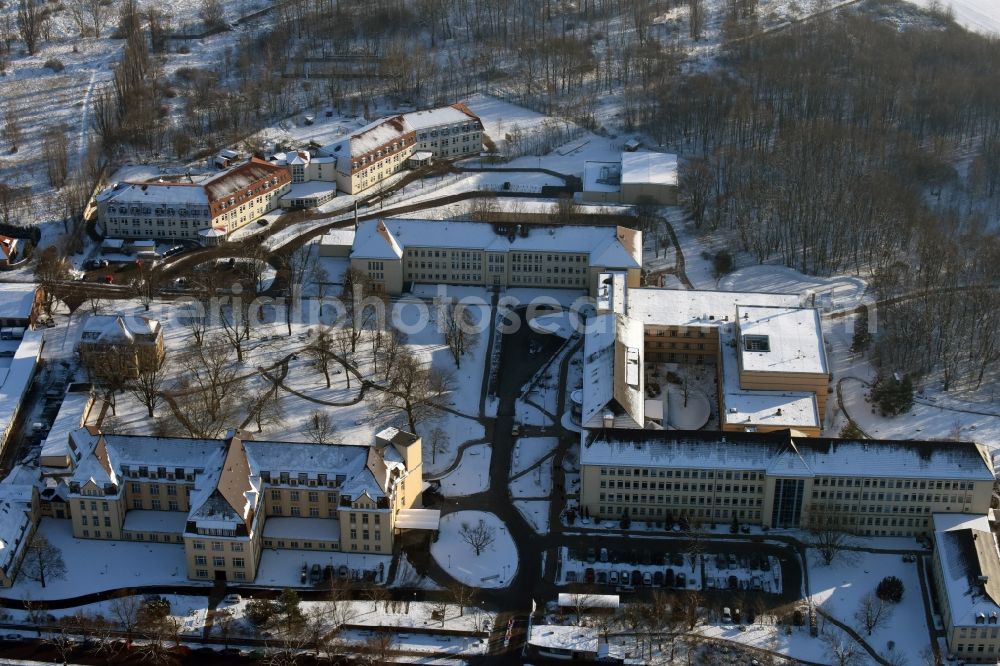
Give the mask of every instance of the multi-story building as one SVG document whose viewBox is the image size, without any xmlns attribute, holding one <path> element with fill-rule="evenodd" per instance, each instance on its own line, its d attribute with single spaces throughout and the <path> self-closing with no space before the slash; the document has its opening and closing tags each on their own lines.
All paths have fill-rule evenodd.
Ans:
<svg viewBox="0 0 1000 666">
<path fill-rule="evenodd" d="M 693 525 L 728 522 L 732 520 L 775 528 L 794 528 L 827 525 L 865 536 L 900 536 L 929 535 L 935 530 L 931 517 L 938 513 L 987 513 L 995 476 L 990 459 L 981 446 L 967 442 L 861 441 L 798 437 L 789 431 L 766 433 L 687 432 L 631 429 L 585 431 L 581 452 L 581 508 L 592 517 L 616 520 L 627 514 L 633 520 L 657 522 L 683 518 Z"/>
<path fill-rule="evenodd" d="M 397 519 L 417 514 L 422 486 L 421 441 L 415 436 L 390 427 L 377 434 L 373 445 L 324 445 L 253 440 L 241 432 L 224 440 L 144 437 L 103 434 L 89 428 L 73 432 L 74 447 L 85 452 L 70 478 L 67 499 L 76 538 L 184 543 L 188 577 L 195 580 L 253 581 L 263 548 L 391 554 L 396 530 L 405 524 Z"/>
<path fill-rule="evenodd" d="M 387 294 L 402 293 L 405 284 L 416 282 L 495 287 L 538 287 L 580 289 L 596 294 L 601 273 L 610 270 L 622 271 L 630 285 L 638 286 L 641 268 L 641 232 L 623 227 L 607 226 L 555 226 L 503 225 L 478 222 L 405 219 L 366 220 L 358 226 L 350 255 L 352 268 L 364 272 Z"/>
<path fill-rule="evenodd" d="M 33 473 L 22 466 L 17 466 L 0 485 L 0 587 L 12 587 L 28 545 L 37 527 L 40 516 L 39 497 L 34 481 L 37 480 L 37 472 Z"/>
<path fill-rule="evenodd" d="M 0 287 L 0 328 L 34 328 L 40 312 L 41 312 L 44 295 L 42 288 L 35 284 L 27 283 L 2 283 Z"/>
<path fill-rule="evenodd" d="M 458 103 L 448 106 L 403 114 L 404 121 L 415 130 L 417 141 L 416 151 L 429 151 L 435 157 L 449 158 L 480 153 L 482 149 L 484 128 L 481 119 L 463 103 Z"/>
<path fill-rule="evenodd" d="M 934 546 L 931 564 L 932 580 L 935 587 L 950 655 L 965 663 L 997 663 L 1000 658 L 1000 552 L 987 515 L 935 514 L 933 518 Z"/>
<path fill-rule="evenodd" d="M 714 365 L 717 388 L 714 409 L 720 430 L 762 432 L 792 428 L 808 436 L 819 436 L 826 407 L 829 373 L 819 313 L 815 308 L 803 308 L 797 295 L 631 288 L 624 274 L 601 275 L 597 301 L 598 315 L 585 338 L 582 395 L 582 422 L 585 427 L 668 427 L 669 411 L 669 391 L 646 393 L 646 384 L 661 388 L 665 375 L 659 369 L 665 364 Z M 669 427 L 689 429 L 699 426 L 673 424 Z M 677 374 L 675 367 L 665 374 Z M 607 325 L 613 317 L 617 324 Z"/>
<path fill-rule="evenodd" d="M 449 106 L 403 114 L 377 120 L 328 145 L 322 147 L 302 172 L 308 180 L 315 160 L 329 160 L 333 165 L 333 175 L 316 175 L 312 180 L 336 180 L 338 189 L 349 194 L 354 194 L 374 186 L 405 168 L 407 161 L 417 151 L 430 152 L 433 156 L 450 158 L 477 154 L 482 150 L 483 122 L 464 104 L 459 103 Z M 291 165 L 296 159 L 285 156 L 286 161 Z"/>
<path fill-rule="evenodd" d="M 189 239 L 198 240 L 211 230 L 228 234 L 256 220 L 266 213 L 277 208 L 280 197 L 290 191 L 291 175 L 287 166 L 278 166 L 256 158 L 251 159 L 219 173 L 208 176 L 194 176 L 171 180 L 161 179 L 139 182 L 116 183 L 96 197 L 98 217 L 106 235 L 121 238 Z"/>
<path fill-rule="evenodd" d="M 165 351 L 162 328 L 159 322 L 145 317 L 124 317 L 120 315 L 93 315 L 86 320 L 77 347 L 82 364 L 93 372 L 112 372 L 127 377 L 137 377 L 140 373 L 159 367 L 163 360 Z"/>
</svg>

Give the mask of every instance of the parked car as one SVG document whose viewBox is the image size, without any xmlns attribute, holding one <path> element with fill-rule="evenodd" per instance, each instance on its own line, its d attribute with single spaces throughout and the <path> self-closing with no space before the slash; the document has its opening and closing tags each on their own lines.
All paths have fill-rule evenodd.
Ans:
<svg viewBox="0 0 1000 666">
<path fill-rule="evenodd" d="M 228 605 L 233 605 L 238 604 L 241 600 L 241 596 L 238 594 L 229 594 L 224 597 L 223 602 Z"/>
<path fill-rule="evenodd" d="M 347 565 L 340 565 L 338 569 L 338 578 L 346 580 L 349 576 L 349 571 Z"/>
<path fill-rule="evenodd" d="M 729 607 L 724 607 L 722 613 L 722 621 L 728 623 L 732 622 L 732 616 L 731 611 Z"/>
<path fill-rule="evenodd" d="M 675 577 L 673 569 L 667 568 L 664 573 L 664 586 L 670 587 L 674 585 Z"/>
<path fill-rule="evenodd" d="M 607 548 L 601 548 L 599 552 L 599 561 L 603 563 L 608 562 L 608 552 Z"/>
<path fill-rule="evenodd" d="M 675 587 L 680 588 L 686 588 L 686 574 L 682 573 L 677 573 L 675 580 Z"/>
<path fill-rule="evenodd" d="M 620 583 L 623 585 L 630 585 L 631 578 L 630 574 L 628 570 L 622 569 L 620 572 Z"/>
<path fill-rule="evenodd" d="M 612 585 L 618 585 L 619 581 L 619 575 L 617 571 L 611 570 L 608 575 L 608 583 Z"/>
<path fill-rule="evenodd" d="M 663 587 L 664 575 L 662 571 L 657 570 L 653 573 L 652 580 L 654 586 Z"/>
<path fill-rule="evenodd" d="M 269 220 L 265 219 L 258 219 L 257 224 L 263 227 L 264 226 L 268 226 L 269 222 Z"/>
<path fill-rule="evenodd" d="M 608 580 L 608 573 L 602 570 L 601 571 L 597 571 L 596 576 L 596 582 L 602 585 L 607 584 Z"/>
<path fill-rule="evenodd" d="M 647 571 L 642 574 L 642 579 L 643 585 L 647 586 L 651 586 L 653 581 L 652 582 L 652 577 L 651 573 Z"/>
<path fill-rule="evenodd" d="M 518 437 L 520 434 L 520 428 L 519 424 L 515 423 L 514 423 L 512 427 L 512 429 L 511 433 L 513 437 Z"/>
<path fill-rule="evenodd" d="M 567 570 L 565 576 L 567 583 L 575 583 L 577 580 L 577 572 L 574 570 Z"/>
<path fill-rule="evenodd" d="M 586 561 L 589 563 L 594 563 L 596 560 L 596 550 L 592 547 L 588 547 L 586 553 Z"/>
<path fill-rule="evenodd" d="M 741 624 L 741 612 L 739 608 L 732 608 L 732 614 L 733 622 L 737 624 Z"/>
<path fill-rule="evenodd" d="M 585 569 L 585 574 L 584 579 L 587 584 L 591 584 L 595 582 L 595 571 L 593 567 L 589 567 Z"/>
<path fill-rule="evenodd" d="M 642 574 L 640 570 L 637 569 L 632 571 L 631 578 L 631 584 L 636 587 L 642 584 Z"/>
<path fill-rule="evenodd" d="M 114 282 L 114 276 L 111 274 L 106 274 L 104 277 L 104 283 L 109 284 L 113 284 Z"/>
<path fill-rule="evenodd" d="M 323 581 L 326 582 L 332 581 L 335 577 L 335 568 L 331 565 L 326 565 L 323 569 Z"/>
</svg>

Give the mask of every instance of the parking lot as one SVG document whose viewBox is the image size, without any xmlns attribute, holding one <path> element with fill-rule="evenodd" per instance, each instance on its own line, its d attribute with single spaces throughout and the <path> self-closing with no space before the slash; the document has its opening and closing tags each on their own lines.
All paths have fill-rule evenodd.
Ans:
<svg viewBox="0 0 1000 666">
<path fill-rule="evenodd" d="M 558 550 L 557 585 L 591 585 L 603 588 L 602 592 L 626 592 L 644 589 L 709 590 L 746 590 L 781 595 L 784 590 L 783 558 L 762 549 L 735 548 L 723 552 L 719 547 L 713 552 L 695 553 L 681 549 L 669 550 L 658 548 L 611 548 L 595 546 L 580 550 L 563 547 Z"/>
</svg>

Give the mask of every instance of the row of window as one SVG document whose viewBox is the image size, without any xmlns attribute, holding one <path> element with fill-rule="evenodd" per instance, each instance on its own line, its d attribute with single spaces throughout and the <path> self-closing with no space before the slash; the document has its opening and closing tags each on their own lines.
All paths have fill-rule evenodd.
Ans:
<svg viewBox="0 0 1000 666">
<path fill-rule="evenodd" d="M 906 502 L 913 501 L 917 502 L 956 503 L 962 502 L 967 503 L 971 502 L 971 496 L 930 494 L 918 493 L 910 494 L 893 493 L 845 492 L 839 491 L 835 492 L 819 491 L 813 490 L 812 495 L 813 499 L 859 500 L 859 495 L 861 500 L 875 500 L 893 502 Z"/>
<path fill-rule="evenodd" d="M 212 566 L 217 567 L 226 567 L 226 558 L 221 556 L 212 556 Z M 241 557 L 235 557 L 231 559 L 233 568 L 241 569 L 245 567 L 245 558 Z M 203 555 L 195 555 L 195 566 L 207 566 L 207 557 Z"/>
<path fill-rule="evenodd" d="M 230 550 L 234 552 L 241 552 L 244 550 L 243 543 L 238 541 L 234 542 L 227 542 L 213 541 L 209 544 L 203 541 L 196 540 L 191 542 L 193 550 L 206 550 L 206 545 L 210 545 L 211 550 L 217 552 L 225 550 L 226 543 L 229 543 Z"/>
<path fill-rule="evenodd" d="M 698 492 L 712 492 L 712 484 L 678 483 L 667 482 L 627 481 L 610 481 L 600 480 L 600 488 L 614 488 L 623 489 Z M 760 485 L 744 485 L 716 484 L 715 492 L 720 493 L 724 492 L 751 493 L 762 493 L 764 488 Z"/>
<path fill-rule="evenodd" d="M 733 498 L 725 497 L 718 499 L 708 496 L 698 496 L 684 497 L 672 495 L 649 495 L 625 493 L 599 493 L 599 501 L 622 503 L 653 504 L 679 504 L 702 505 L 720 504 L 725 505 L 731 504 L 742 506 L 762 506 L 762 498 Z"/>
<path fill-rule="evenodd" d="M 699 470 L 684 469 L 680 470 L 662 469 L 654 470 L 639 468 L 611 467 L 600 467 L 600 476 L 609 476 L 669 478 L 714 479 L 754 481 L 759 479 L 763 480 L 764 472 L 732 471 Z"/>
<path fill-rule="evenodd" d="M 760 521 L 762 511 L 749 509 L 728 509 L 714 508 L 714 518 L 728 519 L 735 516 L 741 519 Z M 657 507 L 638 507 L 628 511 L 629 515 L 633 516 L 655 518 L 663 518 L 669 515 L 676 515 L 668 509 Z M 624 508 L 607 505 L 600 505 L 599 510 L 600 515 L 605 518 L 610 517 L 617 518 L 623 515 Z M 691 509 L 689 513 L 693 517 L 712 518 L 713 509 Z"/>
</svg>

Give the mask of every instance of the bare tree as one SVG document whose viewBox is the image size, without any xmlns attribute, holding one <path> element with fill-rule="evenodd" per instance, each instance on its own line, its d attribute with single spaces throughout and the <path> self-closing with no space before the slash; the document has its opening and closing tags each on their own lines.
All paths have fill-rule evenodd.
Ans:
<svg viewBox="0 0 1000 666">
<path fill-rule="evenodd" d="M 337 355 L 335 350 L 338 343 L 337 336 L 345 333 L 342 328 L 336 331 L 326 327 L 320 327 L 304 350 L 305 355 L 312 360 L 315 367 L 324 376 L 326 383 L 326 388 L 330 389 L 332 385 L 330 373 L 331 367 L 336 360 Z M 349 349 L 350 345 L 344 345 Z M 348 386 L 350 381 L 348 376 Z"/>
<path fill-rule="evenodd" d="M 471 525 L 467 523 L 462 523 L 459 534 L 460 538 L 472 548 L 478 557 L 489 546 L 494 543 L 496 536 L 496 528 L 486 523 L 483 519 L 479 519 L 478 523 Z"/>
<path fill-rule="evenodd" d="M 451 300 L 438 304 L 437 313 L 437 322 L 439 330 L 443 333 L 445 342 L 448 347 L 457 368 L 461 368 L 461 359 L 468 351 L 476 345 L 480 334 L 480 330 L 468 305 Z"/>
<path fill-rule="evenodd" d="M 69 142 L 66 137 L 66 128 L 60 125 L 46 129 L 42 141 L 42 154 L 45 159 L 45 171 L 49 177 L 49 182 L 57 190 L 66 184 L 66 179 L 69 174 Z"/>
<path fill-rule="evenodd" d="M 229 428 L 242 405 L 242 390 L 243 380 L 233 359 L 232 351 L 224 337 L 213 335 L 205 340 L 202 345 L 191 349 L 178 358 L 181 369 L 177 388 L 170 394 L 170 402 L 174 418 L 184 431 L 194 437 L 210 438 L 219 436 Z"/>
<path fill-rule="evenodd" d="M 828 626 L 823 632 L 822 639 L 828 650 L 832 663 L 836 666 L 860 666 L 864 661 L 864 653 L 859 646 L 853 639 L 840 629 Z"/>
<path fill-rule="evenodd" d="M 147 408 L 148 417 L 153 419 L 156 406 L 160 403 L 166 379 L 169 372 L 166 354 L 161 358 L 152 360 L 152 362 L 142 365 L 135 377 L 128 378 L 125 384 L 125 390 Z"/>
<path fill-rule="evenodd" d="M 14 107 L 13 103 L 9 103 L 4 107 L 2 136 L 8 145 L 10 153 L 16 153 L 19 149 L 23 135 L 21 128 L 20 110 Z"/>
<path fill-rule="evenodd" d="M 32 536 L 25 549 L 25 553 L 20 570 L 29 579 L 39 582 L 43 589 L 48 581 L 65 578 L 67 570 L 60 549 L 54 545 L 40 532 L 36 531 Z"/>
<path fill-rule="evenodd" d="M 824 564 L 829 565 L 844 552 L 844 546 L 849 545 L 851 534 L 843 528 L 837 518 L 819 506 L 814 506 L 810 511 L 805 525 L 813 539 L 813 545 L 819 553 Z"/>
<path fill-rule="evenodd" d="M 453 385 L 451 376 L 433 368 L 428 368 L 409 350 L 401 350 L 390 376 L 385 386 L 371 392 L 371 406 L 376 414 L 388 417 L 401 413 L 406 416 L 409 431 L 417 432 L 417 425 L 425 421 L 444 407 Z"/>
<path fill-rule="evenodd" d="M 460 617 L 464 616 L 466 607 L 474 604 L 476 597 L 476 589 L 457 582 L 448 586 L 448 592 L 453 602 L 456 606 Z"/>
<path fill-rule="evenodd" d="M 44 24 L 47 20 L 48 11 L 44 4 L 31 0 L 18 0 L 16 15 L 16 23 L 19 35 L 24 43 L 29 55 L 35 55 L 38 45 L 44 31 Z"/>
<path fill-rule="evenodd" d="M 317 269 L 317 256 L 312 250 L 310 244 L 305 244 L 290 253 L 284 260 L 284 272 L 288 282 L 287 297 L 291 302 L 286 303 L 285 310 L 287 330 L 289 337 L 292 333 L 292 322 L 294 311 L 301 299 L 303 287 L 308 277 L 312 277 Z"/>
<path fill-rule="evenodd" d="M 153 272 L 153 267 L 151 262 L 138 260 L 138 274 L 131 282 L 130 287 L 133 294 L 140 302 L 143 306 L 145 311 L 149 311 L 151 304 L 155 298 L 158 290 L 158 273 Z"/>
<path fill-rule="evenodd" d="M 23 204 L 30 196 L 30 188 L 23 186 L 14 186 L 4 183 L 0 183 L 0 222 L 9 225 L 13 224 L 17 218 Z"/>
<path fill-rule="evenodd" d="M 217 29 L 226 26 L 224 12 L 224 7 L 221 0 L 203 0 L 199 12 L 199 17 L 207 29 Z"/>
<path fill-rule="evenodd" d="M 874 630 L 884 626 L 891 616 L 892 610 L 892 605 L 880 599 L 873 593 L 870 592 L 860 599 L 857 611 L 855 613 L 855 618 L 861 627 L 866 631 L 868 636 L 871 636 Z"/>
<path fill-rule="evenodd" d="M 280 382 L 284 379 L 284 374 L 280 377 L 274 377 L 263 371 L 262 375 L 270 381 L 266 386 L 258 389 L 249 397 L 247 409 L 248 415 L 243 427 L 253 421 L 257 426 L 257 433 L 262 432 L 264 425 L 281 425 L 285 419 L 285 414 L 280 391 Z M 287 365 L 282 365 L 283 373 L 287 372 Z"/>
<path fill-rule="evenodd" d="M 303 425 L 302 431 L 307 440 L 316 444 L 332 444 L 337 433 L 337 428 L 335 423 L 327 411 L 317 410 L 311 413 Z"/>
<path fill-rule="evenodd" d="M 426 442 L 431 454 L 432 465 L 436 463 L 436 452 L 447 453 L 448 449 L 449 440 L 447 432 L 439 426 L 435 426 L 428 434 L 424 441 Z"/>
<path fill-rule="evenodd" d="M 341 301 L 344 307 L 348 325 L 347 329 L 351 334 L 351 352 L 356 351 L 357 345 L 361 340 L 364 331 L 372 325 L 382 326 L 385 319 L 385 296 L 376 289 L 367 273 L 350 267 L 344 274 L 344 285 Z"/>
<path fill-rule="evenodd" d="M 689 14 L 689 34 L 691 38 L 696 41 L 701 39 L 702 33 L 704 28 L 705 20 L 704 14 L 705 10 L 704 0 L 688 0 Z"/>
<path fill-rule="evenodd" d="M 70 277 L 71 264 L 65 257 L 61 256 L 55 247 L 49 247 L 41 253 L 34 270 L 35 279 L 43 291 L 43 299 L 42 306 L 47 315 L 51 315 L 54 302 L 62 293 L 64 284 Z"/>
<path fill-rule="evenodd" d="M 102 31 L 112 10 L 111 4 L 98 0 L 67 0 L 66 8 L 77 27 L 81 36 L 90 35 L 96 39 L 100 39 Z"/>
</svg>

